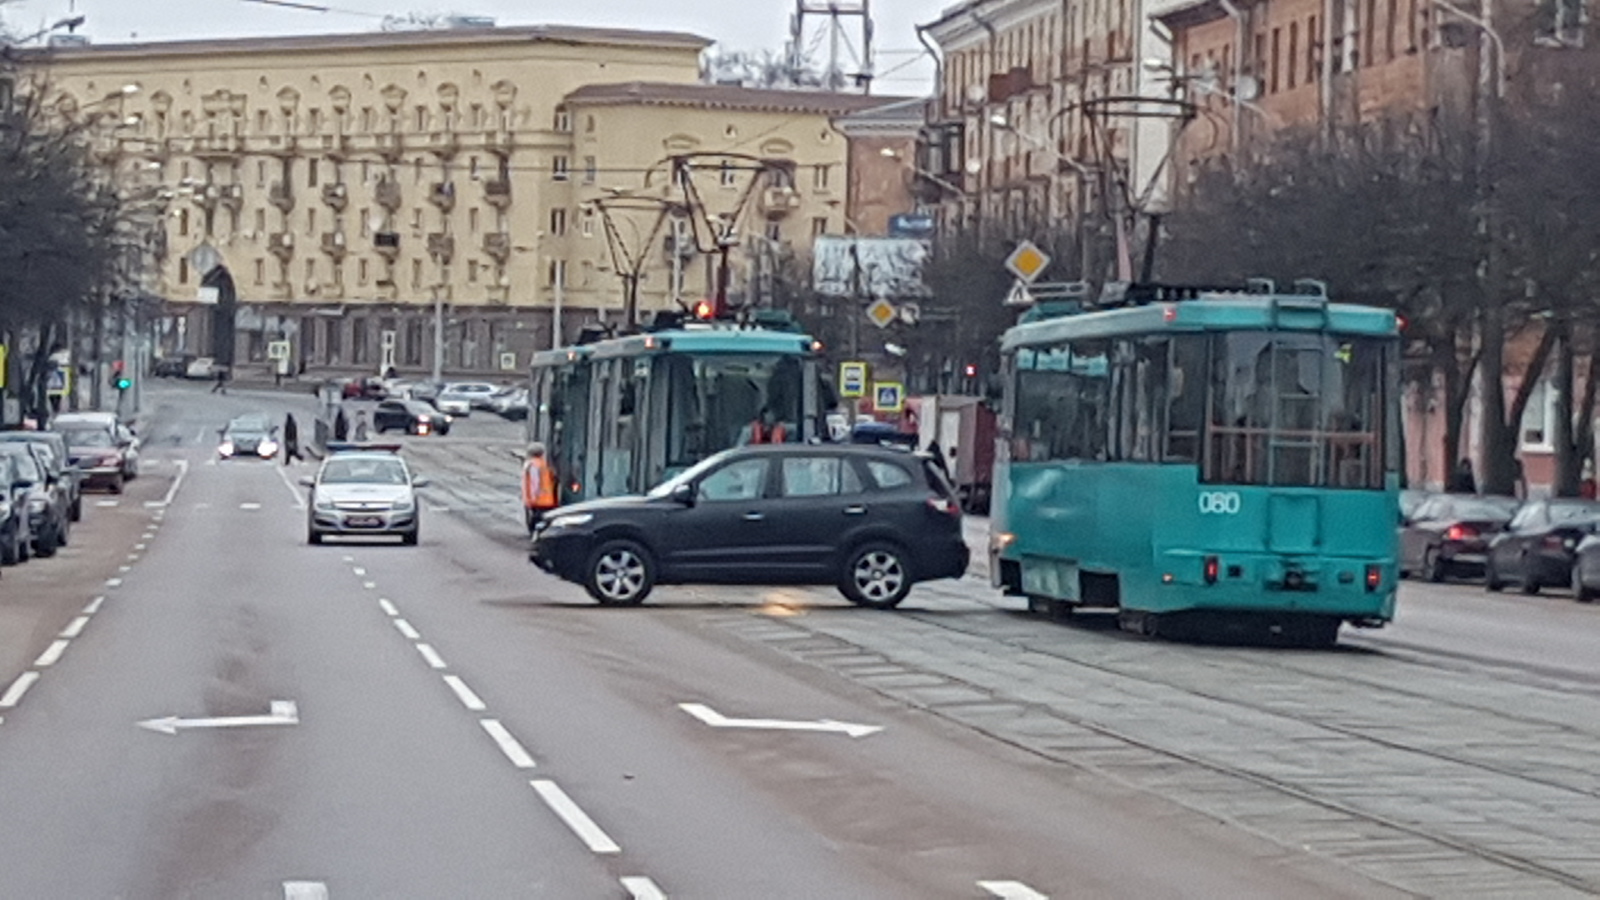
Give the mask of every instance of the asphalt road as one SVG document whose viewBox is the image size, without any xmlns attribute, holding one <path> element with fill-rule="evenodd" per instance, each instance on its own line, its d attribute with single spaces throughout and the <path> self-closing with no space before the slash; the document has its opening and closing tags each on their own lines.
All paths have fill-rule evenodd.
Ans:
<svg viewBox="0 0 1600 900">
<path fill-rule="evenodd" d="M 305 542 L 301 467 L 213 460 L 214 431 L 237 410 L 310 411 L 309 397 L 174 388 L 151 391 L 158 408 L 144 430 L 149 474 L 117 507 L 92 508 L 66 566 L 8 571 L 0 586 L 0 621 L 29 623 L 0 637 L 0 896 L 53 898 L 412 897 L 948 898 L 1471 895 L 1560 896 L 1600 891 L 1600 783 L 1589 773 L 1600 708 L 1593 666 L 1600 611 L 1557 598 L 1490 597 L 1466 587 L 1406 588 L 1398 627 L 1327 654 L 1162 645 L 1086 623 L 1041 622 L 973 578 L 918 588 L 902 613 L 859 611 L 824 589 L 666 588 L 641 609 L 606 610 L 525 562 L 515 519 L 516 427 L 472 417 L 449 438 L 407 443 L 417 469 L 431 476 L 419 547 Z M 47 599 L 29 602 L 12 591 L 22 571 Z"/>
</svg>

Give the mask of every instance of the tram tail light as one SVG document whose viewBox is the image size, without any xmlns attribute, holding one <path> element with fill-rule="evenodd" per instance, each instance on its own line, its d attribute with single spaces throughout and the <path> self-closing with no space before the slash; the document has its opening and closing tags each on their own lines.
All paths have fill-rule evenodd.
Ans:
<svg viewBox="0 0 1600 900">
<path fill-rule="evenodd" d="M 1382 570 L 1380 566 L 1375 564 L 1370 564 L 1365 567 L 1365 587 L 1368 592 L 1374 592 L 1379 588 L 1382 582 Z"/>
<path fill-rule="evenodd" d="M 1220 570 L 1220 562 L 1217 556 L 1208 556 L 1204 558 L 1203 571 L 1203 575 L 1206 584 L 1211 585 L 1216 583 L 1218 579 Z"/>
</svg>

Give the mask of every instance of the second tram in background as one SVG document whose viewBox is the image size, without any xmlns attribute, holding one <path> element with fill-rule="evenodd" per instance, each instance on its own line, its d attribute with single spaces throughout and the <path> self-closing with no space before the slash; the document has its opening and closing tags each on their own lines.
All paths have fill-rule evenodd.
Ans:
<svg viewBox="0 0 1600 900">
<path fill-rule="evenodd" d="M 545 445 L 559 477 L 561 503 L 642 492 L 712 454 L 745 443 L 800 442 L 827 435 L 825 413 L 830 401 L 821 377 L 816 343 L 784 320 L 761 327 L 720 322 L 689 321 L 665 328 L 536 354 L 532 362 L 528 437 Z"/>
<path fill-rule="evenodd" d="M 1003 339 L 1007 386 L 997 447 L 991 547 L 992 578 L 1009 593 L 1027 596 L 1033 610 L 1116 609 L 1125 628 L 1151 633 L 1189 633 L 1198 627 L 1248 630 L 1288 643 L 1323 646 L 1335 643 L 1341 623 L 1379 627 L 1394 616 L 1397 570 L 1396 522 L 1399 436 L 1398 321 L 1390 310 L 1329 302 L 1319 282 L 1299 282 L 1287 293 L 1257 280 L 1239 291 L 1135 285 L 1113 304 L 1016 325 Z"/>
</svg>

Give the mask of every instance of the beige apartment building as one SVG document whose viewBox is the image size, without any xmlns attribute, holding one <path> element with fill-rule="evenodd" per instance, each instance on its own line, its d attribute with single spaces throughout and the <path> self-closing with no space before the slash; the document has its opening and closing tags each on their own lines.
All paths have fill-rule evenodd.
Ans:
<svg viewBox="0 0 1600 900">
<path fill-rule="evenodd" d="M 147 291 L 164 299 L 157 346 L 266 367 L 271 343 L 288 340 L 295 370 L 425 372 L 434 364 L 436 311 L 442 320 L 442 367 L 448 371 L 521 371 L 532 352 L 573 336 L 586 323 L 620 321 L 626 274 L 637 275 L 640 314 L 714 290 L 719 259 L 726 254 L 736 293 L 760 282 L 749 267 L 843 221 L 845 141 L 829 127 L 829 117 L 858 107 L 863 98 L 699 85 L 698 59 L 708 40 L 687 34 L 550 26 L 53 48 L 28 55 L 27 63 L 82 116 L 96 115 L 103 126 L 101 151 L 120 187 L 144 209 L 153 266 L 144 279 Z M 617 256 L 607 234 L 642 243 L 654 221 L 650 203 L 618 200 L 630 195 L 682 202 L 689 181 L 702 199 L 694 210 L 681 202 L 678 247 L 660 235 Z"/>
</svg>

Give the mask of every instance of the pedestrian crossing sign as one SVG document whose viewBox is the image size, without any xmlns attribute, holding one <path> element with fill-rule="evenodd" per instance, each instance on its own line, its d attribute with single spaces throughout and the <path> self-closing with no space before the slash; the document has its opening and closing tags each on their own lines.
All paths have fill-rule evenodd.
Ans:
<svg viewBox="0 0 1600 900">
<path fill-rule="evenodd" d="M 874 409 L 881 412 L 899 412 L 903 411 L 904 395 L 904 385 L 897 382 L 876 382 L 873 387 Z"/>
</svg>

